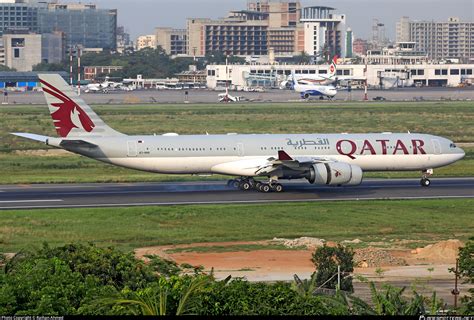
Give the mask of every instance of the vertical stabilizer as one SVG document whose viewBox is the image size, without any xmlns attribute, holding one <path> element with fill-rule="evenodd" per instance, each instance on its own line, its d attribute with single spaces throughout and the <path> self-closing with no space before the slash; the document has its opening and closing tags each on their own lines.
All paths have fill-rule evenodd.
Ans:
<svg viewBox="0 0 474 320">
<path fill-rule="evenodd" d="M 38 74 L 43 91 L 57 132 L 60 137 L 98 137 L 123 135 L 109 127 L 102 120 L 71 88 L 59 74 Z"/>
</svg>

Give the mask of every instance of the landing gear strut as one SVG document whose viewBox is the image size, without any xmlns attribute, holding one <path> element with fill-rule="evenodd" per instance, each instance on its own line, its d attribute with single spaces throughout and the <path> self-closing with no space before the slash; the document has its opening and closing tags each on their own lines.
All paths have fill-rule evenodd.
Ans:
<svg viewBox="0 0 474 320">
<path fill-rule="evenodd" d="M 242 177 L 240 178 L 234 179 L 227 181 L 227 186 L 231 188 L 237 188 L 244 191 L 255 190 L 265 193 L 274 192 L 283 192 L 283 185 L 279 184 L 277 179 L 270 179 L 268 183 L 261 182 L 254 179 L 250 177 Z"/>
<path fill-rule="evenodd" d="M 431 183 L 431 181 L 427 178 L 433 174 L 433 169 L 427 169 L 422 171 L 422 179 L 420 181 L 420 185 L 423 187 L 429 187 Z"/>
</svg>

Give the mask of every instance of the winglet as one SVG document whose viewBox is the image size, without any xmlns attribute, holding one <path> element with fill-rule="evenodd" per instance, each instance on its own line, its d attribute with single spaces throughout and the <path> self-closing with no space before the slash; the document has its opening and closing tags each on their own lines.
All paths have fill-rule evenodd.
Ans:
<svg viewBox="0 0 474 320">
<path fill-rule="evenodd" d="M 281 150 L 280 150 L 278 152 L 278 159 L 281 161 L 289 161 L 293 160 L 285 151 Z"/>
</svg>

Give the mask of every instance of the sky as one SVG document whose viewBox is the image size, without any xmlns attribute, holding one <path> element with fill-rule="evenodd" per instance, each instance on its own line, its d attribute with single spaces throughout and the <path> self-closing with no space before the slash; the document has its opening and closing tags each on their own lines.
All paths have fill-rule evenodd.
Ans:
<svg viewBox="0 0 474 320">
<path fill-rule="evenodd" d="M 401 16 L 408 16 L 414 20 L 426 20 L 445 21 L 452 16 L 460 17 L 464 21 L 474 21 L 474 0 L 333 0 L 329 1 L 313 0 L 301 0 L 303 6 L 329 6 L 337 9 L 335 13 L 346 14 L 347 18 L 347 25 L 352 28 L 355 37 L 370 38 L 373 19 L 376 18 L 385 25 L 387 37 L 394 40 L 395 36 L 395 25 Z M 154 28 L 158 26 L 163 27 L 185 28 L 186 18 L 217 18 L 226 16 L 228 11 L 245 9 L 247 1 L 243 0 L 87 0 L 82 2 L 95 3 L 101 8 L 118 8 L 118 15 L 119 25 L 123 25 L 134 40 L 138 35 L 154 33 Z M 78 0 L 67 0 L 64 2 L 78 2 Z"/>
</svg>

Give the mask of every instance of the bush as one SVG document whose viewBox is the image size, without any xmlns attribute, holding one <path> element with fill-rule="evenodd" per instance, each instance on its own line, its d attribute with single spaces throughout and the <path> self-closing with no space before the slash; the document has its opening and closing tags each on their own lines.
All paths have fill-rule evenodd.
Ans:
<svg viewBox="0 0 474 320">
<path fill-rule="evenodd" d="M 340 266 L 341 274 L 341 286 L 339 289 L 344 291 L 353 292 L 352 277 L 350 274 L 354 271 L 354 264 L 353 259 L 354 253 L 352 249 L 339 245 L 336 247 L 329 247 L 325 245 L 323 247 L 317 248 L 312 257 L 312 261 L 315 265 L 317 270 L 316 275 L 316 283 L 318 287 L 320 286 L 332 289 L 336 289 L 337 283 L 338 264 Z"/>
</svg>

